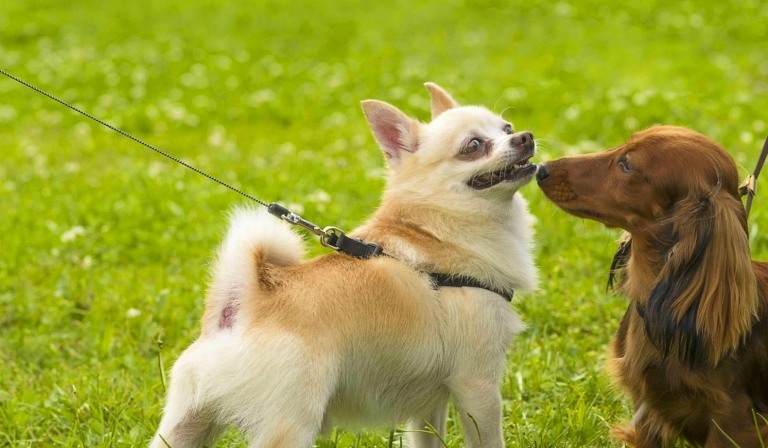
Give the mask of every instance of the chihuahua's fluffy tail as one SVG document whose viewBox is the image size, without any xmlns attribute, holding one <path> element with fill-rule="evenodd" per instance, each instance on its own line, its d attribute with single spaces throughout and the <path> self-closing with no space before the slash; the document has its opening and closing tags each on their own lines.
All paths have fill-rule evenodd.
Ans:
<svg viewBox="0 0 768 448">
<path fill-rule="evenodd" d="M 204 333 L 216 327 L 221 329 L 234 327 L 237 320 L 237 312 L 243 300 L 252 300 L 259 296 L 259 277 L 264 271 L 263 267 L 266 263 L 276 266 L 286 266 L 299 263 L 303 259 L 305 252 L 304 244 L 300 236 L 292 231 L 289 224 L 271 215 L 266 209 L 238 208 L 231 213 L 229 230 L 221 245 L 212 270 L 212 279 L 207 298 L 203 329 Z"/>
<path fill-rule="evenodd" d="M 305 249 L 301 237 L 292 231 L 289 224 L 270 214 L 266 209 L 238 208 L 231 213 L 229 229 L 220 249 L 214 270 L 214 277 L 223 276 L 242 279 L 248 276 L 253 276 L 256 262 L 265 262 L 280 266 L 285 266 L 299 263 L 303 257 Z"/>
</svg>

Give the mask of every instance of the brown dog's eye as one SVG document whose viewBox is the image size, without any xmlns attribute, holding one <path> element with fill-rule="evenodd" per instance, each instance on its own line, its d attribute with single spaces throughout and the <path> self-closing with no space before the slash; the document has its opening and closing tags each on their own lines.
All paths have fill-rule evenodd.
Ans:
<svg viewBox="0 0 768 448">
<path fill-rule="evenodd" d="M 514 131 L 513 126 L 512 128 L 511 124 L 508 123 L 504 125 L 503 131 L 508 135 L 510 135 L 515 132 Z"/>
<path fill-rule="evenodd" d="M 625 156 L 623 156 L 619 159 L 618 164 L 621 168 L 623 172 L 628 173 L 632 172 L 632 167 L 630 166 L 628 158 Z"/>
<path fill-rule="evenodd" d="M 468 143 L 459 153 L 465 155 L 475 153 L 483 147 L 483 142 L 479 139 L 473 137 Z"/>
</svg>

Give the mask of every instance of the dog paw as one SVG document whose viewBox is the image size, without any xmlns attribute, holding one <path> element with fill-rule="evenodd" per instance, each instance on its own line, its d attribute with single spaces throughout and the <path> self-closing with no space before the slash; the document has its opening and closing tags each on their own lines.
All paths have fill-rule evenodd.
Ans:
<svg viewBox="0 0 768 448">
<path fill-rule="evenodd" d="M 617 425 L 613 426 L 610 432 L 611 436 L 618 440 L 623 442 L 628 445 L 634 447 L 636 444 L 636 432 L 634 426 L 627 424 L 622 425 Z"/>
</svg>

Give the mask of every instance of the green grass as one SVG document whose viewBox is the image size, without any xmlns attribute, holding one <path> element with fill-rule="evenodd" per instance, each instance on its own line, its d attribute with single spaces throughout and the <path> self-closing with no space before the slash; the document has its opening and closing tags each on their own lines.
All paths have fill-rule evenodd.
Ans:
<svg viewBox="0 0 768 448">
<path fill-rule="evenodd" d="M 249 3 L 200 0 L 149 2 L 27 0 L 0 4 L 0 66 L 261 198 L 282 201 L 318 224 L 354 228 L 376 207 L 383 184 L 383 163 L 357 103 L 364 98 L 381 98 L 426 121 L 429 101 L 421 83 L 430 80 L 445 86 L 460 101 L 487 105 L 540 139 L 540 159 L 607 148 L 624 140 L 630 133 L 656 123 L 687 125 L 723 142 L 746 173 L 751 170 L 768 129 L 765 105 L 768 92 L 768 60 L 765 56 L 767 4 L 761 0 L 734 2 L 558 2 L 455 0 L 438 2 L 262 1 Z M 165 392 L 157 358 L 168 368 L 197 333 L 208 264 L 224 227 L 226 211 L 243 200 L 233 193 L 95 125 L 11 81 L 0 80 L 0 446 L 140 446 L 146 444 L 160 419 Z M 631 417 L 627 401 L 611 386 L 603 368 L 606 346 L 626 305 L 622 298 L 605 294 L 604 287 L 617 232 L 558 212 L 533 185 L 523 189 L 538 220 L 541 290 L 518 298 L 516 306 L 530 325 L 510 350 L 508 372 L 503 384 L 505 431 L 508 447 L 611 447 L 609 425 Z M 317 444 L 322 447 L 389 447 L 390 430 L 358 434 L 339 430 Z M 751 213 L 752 249 L 756 258 L 768 258 L 768 205 L 760 195 Z M 450 412 L 448 447 L 463 446 L 454 410 Z M 232 432 L 218 446 L 245 446 Z"/>
</svg>

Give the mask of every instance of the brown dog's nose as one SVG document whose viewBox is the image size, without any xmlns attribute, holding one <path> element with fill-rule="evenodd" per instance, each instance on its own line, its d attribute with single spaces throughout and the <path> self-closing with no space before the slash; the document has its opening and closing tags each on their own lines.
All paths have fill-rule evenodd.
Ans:
<svg viewBox="0 0 768 448">
<path fill-rule="evenodd" d="M 510 140 L 511 145 L 514 146 L 526 145 L 533 142 L 534 138 L 532 133 L 525 131 L 527 132 L 520 132 L 513 134 Z"/>
<path fill-rule="evenodd" d="M 537 182 L 540 183 L 548 177 L 549 175 L 548 171 L 546 167 L 546 164 L 542 163 L 538 165 L 536 173 Z"/>
</svg>

